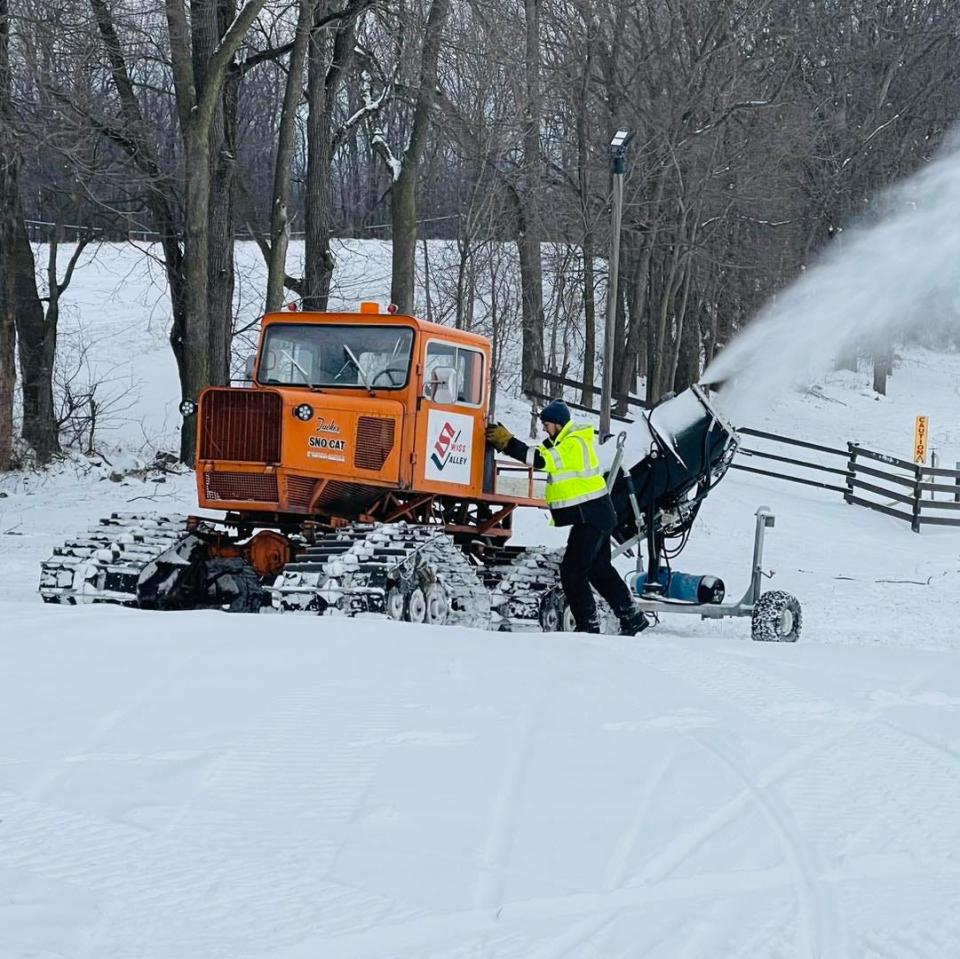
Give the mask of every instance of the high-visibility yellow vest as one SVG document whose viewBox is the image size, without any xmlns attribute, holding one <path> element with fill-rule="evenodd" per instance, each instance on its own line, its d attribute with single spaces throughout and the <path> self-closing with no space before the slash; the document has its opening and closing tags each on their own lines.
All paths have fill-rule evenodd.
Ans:
<svg viewBox="0 0 960 959">
<path fill-rule="evenodd" d="M 594 428 L 588 424 L 579 424 L 569 421 L 554 440 L 550 449 L 542 445 L 535 448 L 544 460 L 547 479 L 545 494 L 546 503 L 553 510 L 577 505 L 607 495 L 607 490 L 596 449 Z"/>
</svg>

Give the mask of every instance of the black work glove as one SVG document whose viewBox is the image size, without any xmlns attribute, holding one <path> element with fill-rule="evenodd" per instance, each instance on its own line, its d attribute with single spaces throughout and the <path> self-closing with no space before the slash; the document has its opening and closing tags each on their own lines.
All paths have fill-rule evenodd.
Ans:
<svg viewBox="0 0 960 959">
<path fill-rule="evenodd" d="M 510 441 L 513 437 L 509 430 L 498 422 L 496 425 L 488 425 L 485 432 L 486 442 L 501 452 L 505 450 Z"/>
</svg>

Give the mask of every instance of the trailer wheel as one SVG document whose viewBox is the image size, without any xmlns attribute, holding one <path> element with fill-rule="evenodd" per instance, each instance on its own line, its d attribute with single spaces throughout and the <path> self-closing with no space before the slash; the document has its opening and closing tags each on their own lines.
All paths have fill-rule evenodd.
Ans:
<svg viewBox="0 0 960 959">
<path fill-rule="evenodd" d="M 802 613 L 799 601 L 792 595 L 783 591 L 770 591 L 762 595 L 754 607 L 752 619 L 752 637 L 755 641 L 778 642 L 796 642 L 800 634 L 802 623 Z"/>
</svg>

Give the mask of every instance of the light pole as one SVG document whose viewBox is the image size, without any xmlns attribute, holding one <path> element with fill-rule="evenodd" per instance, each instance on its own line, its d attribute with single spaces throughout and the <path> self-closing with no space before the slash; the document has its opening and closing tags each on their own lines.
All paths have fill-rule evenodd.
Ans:
<svg viewBox="0 0 960 959">
<path fill-rule="evenodd" d="M 610 427 L 613 383 L 612 371 L 618 289 L 619 256 L 623 199 L 623 181 L 627 149 L 634 136 L 633 131 L 618 130 L 609 145 L 610 170 L 613 185 L 612 224 L 606 308 L 606 322 L 604 342 L 604 358 L 599 432 L 602 439 L 611 433 Z"/>
</svg>

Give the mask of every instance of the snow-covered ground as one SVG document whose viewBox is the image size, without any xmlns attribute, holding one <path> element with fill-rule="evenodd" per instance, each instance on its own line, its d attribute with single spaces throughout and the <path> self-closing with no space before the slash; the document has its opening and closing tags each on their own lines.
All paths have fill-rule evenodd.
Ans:
<svg viewBox="0 0 960 959">
<path fill-rule="evenodd" d="M 731 471 L 706 503 L 680 568 L 723 576 L 732 595 L 746 588 L 756 506 L 768 504 L 777 515 L 764 563 L 804 605 L 804 633 L 798 645 L 752 644 L 747 621 L 699 622 L 676 616 L 636 639 L 559 634 L 499 634 L 362 619 L 137 612 L 114 607 L 44 607 L 35 593 L 39 563 L 57 542 L 111 511 L 192 510 L 195 495 L 190 475 L 115 474 L 138 460 L 139 416 L 160 416 L 165 360 L 162 323 L 154 327 L 155 362 L 132 349 L 147 322 L 145 307 L 102 356 L 121 370 L 124 350 L 136 364 L 137 405 L 104 459 L 71 461 L 46 473 L 0 478 L 0 958 L 181 959 L 216 957 L 438 959 L 566 957 L 944 959 L 960 954 L 960 643 L 954 616 L 960 594 L 960 533 L 940 528 L 913 534 L 906 523 L 845 505 L 833 494 Z M 926 413 L 944 463 L 960 458 L 960 357 L 910 349 L 891 380 L 889 397 L 875 401 L 858 374 L 830 374 L 813 394 L 792 395 L 752 423 L 835 445 L 851 440 L 909 459 L 914 414 Z M 534 511 L 519 517 L 518 540 L 557 543 L 563 535 Z M 518 430 L 530 420 L 521 404 L 504 405 L 504 418 Z"/>
</svg>

